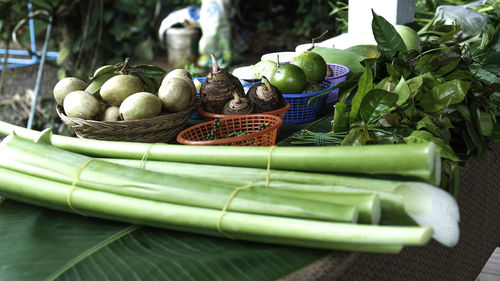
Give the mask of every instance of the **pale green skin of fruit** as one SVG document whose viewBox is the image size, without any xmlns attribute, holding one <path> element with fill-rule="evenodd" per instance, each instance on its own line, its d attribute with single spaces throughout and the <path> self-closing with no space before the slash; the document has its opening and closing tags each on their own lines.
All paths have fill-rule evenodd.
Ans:
<svg viewBox="0 0 500 281">
<path fill-rule="evenodd" d="M 188 83 L 191 86 L 192 90 L 193 98 L 196 98 L 197 88 L 192 79 L 192 75 L 187 70 L 181 69 L 175 69 L 171 71 L 164 77 L 161 86 L 172 78 L 178 78 L 182 79 Z"/>
<path fill-rule="evenodd" d="M 323 81 L 326 75 L 326 63 L 324 59 L 319 55 L 311 51 L 307 51 L 295 56 L 291 59 L 290 63 L 298 66 L 303 69 L 306 76 L 306 80 L 319 83 Z"/>
<path fill-rule="evenodd" d="M 68 94 L 64 100 L 63 105 L 64 111 L 68 117 L 72 117 L 81 118 L 87 120 L 91 120 L 95 118 L 100 112 L 101 107 L 99 101 L 92 95 L 86 92 L 82 91 L 73 91 Z"/>
<path fill-rule="evenodd" d="M 144 86 L 141 80 L 135 76 L 131 75 L 118 75 L 112 77 L 103 84 L 100 90 L 100 94 L 102 98 L 108 105 L 113 106 L 120 106 L 123 101 L 129 96 L 135 93 L 144 91 Z"/>
<path fill-rule="evenodd" d="M 291 94 L 302 93 L 305 87 L 306 83 L 306 77 L 302 69 L 296 65 L 290 64 L 286 64 L 281 66 L 275 71 L 273 76 L 271 80 L 271 84 L 278 88 L 283 94 Z M 285 78 L 285 76 L 289 76 L 288 73 L 291 69 L 297 72 L 298 79 L 295 79 L 295 77 L 289 77 Z"/>
<path fill-rule="evenodd" d="M 407 26 L 401 25 L 394 25 L 395 28 L 398 33 L 402 38 L 406 46 L 408 51 L 413 50 L 420 50 L 420 40 L 417 32 L 411 28 Z"/>
<path fill-rule="evenodd" d="M 161 111 L 162 107 L 162 103 L 159 97 L 151 93 L 147 92 L 139 92 L 131 95 L 124 100 L 119 108 L 119 113 L 123 120 L 127 121 L 132 120 L 147 119 L 158 115 Z"/>
<path fill-rule="evenodd" d="M 103 121 L 119 121 L 120 116 L 119 111 L 119 107 L 113 106 L 109 107 L 104 111 L 102 118 Z"/>
<path fill-rule="evenodd" d="M 57 104 L 62 105 L 65 98 L 70 92 L 75 91 L 79 91 L 79 90 L 83 91 L 87 87 L 87 83 L 80 79 L 73 77 L 66 77 L 57 82 L 53 90 L 53 94 Z"/>
<path fill-rule="evenodd" d="M 194 104 L 194 100 L 191 87 L 184 79 L 178 78 L 173 77 L 163 83 L 159 89 L 158 96 L 161 100 L 163 104 L 163 108 L 168 112 L 174 113 L 175 112 L 179 112 L 185 110 Z"/>
<path fill-rule="evenodd" d="M 254 77 L 257 79 L 261 79 L 264 75 L 267 79 L 271 79 L 273 75 L 277 68 L 277 63 L 270 60 L 262 60 L 264 61 L 260 61 L 253 66 L 254 73 Z"/>
<path fill-rule="evenodd" d="M 165 78 L 176 77 L 187 77 L 190 79 L 192 79 L 192 76 L 190 72 L 184 69 L 173 69 L 175 70 L 171 70 L 165 77 Z"/>
</svg>

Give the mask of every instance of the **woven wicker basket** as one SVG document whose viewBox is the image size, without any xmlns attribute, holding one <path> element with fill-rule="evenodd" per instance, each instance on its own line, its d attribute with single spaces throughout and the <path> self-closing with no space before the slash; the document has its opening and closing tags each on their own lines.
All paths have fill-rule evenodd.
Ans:
<svg viewBox="0 0 500 281">
<path fill-rule="evenodd" d="M 168 114 L 164 114 L 147 119 L 128 121 L 104 121 L 86 120 L 79 118 L 74 118 L 66 116 L 62 107 L 58 106 L 56 110 L 59 116 L 64 123 L 73 129 L 78 137 L 101 140 L 141 142 L 154 143 L 164 143 L 175 142 L 176 137 L 184 128 L 188 120 L 195 109 L 194 106 L 184 111 Z"/>
</svg>

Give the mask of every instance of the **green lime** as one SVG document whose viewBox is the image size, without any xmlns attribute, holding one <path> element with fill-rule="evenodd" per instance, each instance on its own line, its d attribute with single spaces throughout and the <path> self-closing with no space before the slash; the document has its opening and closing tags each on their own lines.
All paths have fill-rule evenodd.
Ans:
<svg viewBox="0 0 500 281">
<path fill-rule="evenodd" d="M 317 92 L 323 90 L 322 86 L 319 83 L 307 81 L 306 83 L 305 90 L 304 88 L 303 93 L 308 93 Z"/>
<path fill-rule="evenodd" d="M 278 67 L 271 79 L 271 84 L 278 88 L 283 94 L 289 94 L 300 93 L 304 90 L 306 82 L 306 76 L 303 70 L 299 67 L 293 64 L 285 64 Z"/>
<path fill-rule="evenodd" d="M 326 63 L 324 59 L 318 54 L 310 51 L 307 51 L 295 56 L 291 59 L 290 63 L 299 67 L 303 70 L 306 76 L 306 80 L 319 83 L 323 81 L 326 75 Z"/>
</svg>

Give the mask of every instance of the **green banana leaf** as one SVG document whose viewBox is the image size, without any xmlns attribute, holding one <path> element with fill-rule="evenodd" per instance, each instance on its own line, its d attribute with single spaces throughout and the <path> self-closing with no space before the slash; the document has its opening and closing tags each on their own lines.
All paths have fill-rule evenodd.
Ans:
<svg viewBox="0 0 500 281">
<path fill-rule="evenodd" d="M 97 281 L 118 280 L 276 280 L 302 268 L 328 254 L 328 251 L 238 241 L 126 224 L 65 213 L 6 200 L 0 204 L 0 280 L 16 281 L 45 280 Z"/>
</svg>

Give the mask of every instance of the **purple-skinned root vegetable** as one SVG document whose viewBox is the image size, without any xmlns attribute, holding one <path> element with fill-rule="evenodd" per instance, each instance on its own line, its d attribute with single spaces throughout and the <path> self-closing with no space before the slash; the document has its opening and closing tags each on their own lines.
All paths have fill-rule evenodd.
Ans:
<svg viewBox="0 0 500 281">
<path fill-rule="evenodd" d="M 264 75 L 261 79 L 262 83 L 254 84 L 249 90 L 247 94 L 248 99 L 253 103 L 255 112 L 259 113 L 262 112 L 267 112 L 279 109 L 284 107 L 286 103 L 281 92 L 275 86 L 274 87 Z"/>
<path fill-rule="evenodd" d="M 201 85 L 200 92 L 200 96 L 203 109 L 208 112 L 217 114 L 221 114 L 226 103 L 233 99 L 233 94 L 235 93 L 240 97 L 245 97 L 245 93 L 243 87 L 238 78 L 237 78 L 222 68 L 218 66 L 215 56 L 211 54 L 213 68 L 207 76 L 206 81 Z"/>
<path fill-rule="evenodd" d="M 253 113 L 254 107 L 252 103 L 246 98 L 244 97 L 239 97 L 235 92 L 233 95 L 234 98 L 231 101 L 227 102 L 223 109 L 223 114 L 233 115 L 236 114 L 249 114 Z"/>
</svg>

